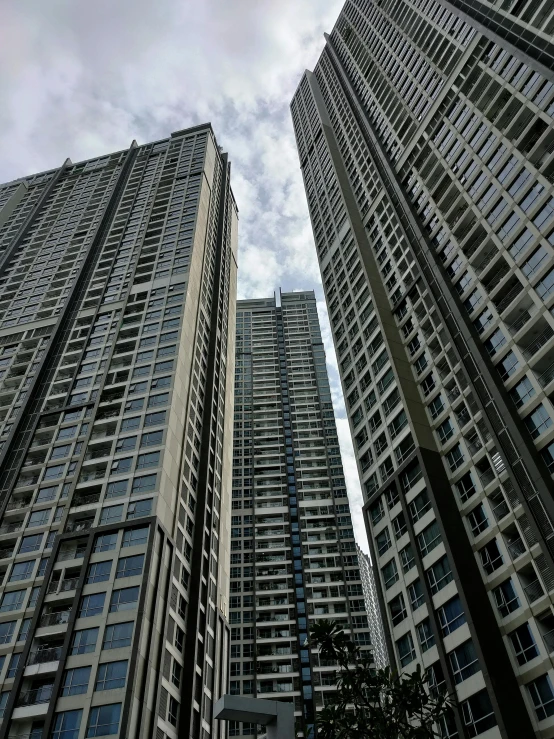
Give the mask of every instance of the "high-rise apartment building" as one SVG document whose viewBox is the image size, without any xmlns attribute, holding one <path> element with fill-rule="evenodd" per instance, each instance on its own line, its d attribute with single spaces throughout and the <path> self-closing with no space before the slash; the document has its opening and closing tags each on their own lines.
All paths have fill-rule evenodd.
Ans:
<svg viewBox="0 0 554 739">
<path fill-rule="evenodd" d="M 554 610 L 554 499 L 551 473 L 554 469 L 554 192 L 554 79 L 551 54 L 554 7 L 551 1 L 347 0 L 315 69 L 304 74 L 291 106 L 295 132 L 344 391 L 366 500 L 365 513 L 393 661 L 407 671 L 422 663 L 435 686 L 442 684 L 458 697 L 458 709 L 442 730 L 447 737 L 554 737 Z"/>
<path fill-rule="evenodd" d="M 297 736 L 313 737 L 317 713 L 335 687 L 336 666 L 322 663 L 316 650 L 310 648 L 309 628 L 314 619 L 331 619 L 341 624 L 363 649 L 369 649 L 371 641 L 326 366 L 314 292 L 282 293 L 279 304 L 275 298 L 239 301 L 237 305 L 237 342 L 235 391 L 230 590 L 231 661 L 230 692 L 262 698 L 294 701 L 297 719 Z M 238 722 L 230 726 L 230 736 L 255 736 L 256 726 Z"/>
<path fill-rule="evenodd" d="M 376 669 L 383 669 L 389 665 L 389 660 L 387 648 L 387 643 L 383 627 L 381 610 L 380 610 L 374 571 L 370 558 L 360 547 L 358 543 L 356 545 L 361 579 L 366 605 L 374 661 Z"/>
<path fill-rule="evenodd" d="M 230 498 L 236 265 L 236 210 L 230 187 L 230 165 L 218 147 L 209 124 L 171 134 L 170 138 L 76 164 L 66 161 L 60 168 L 0 186 L 0 490 L 0 736 L 66 739 L 107 736 L 205 739 L 223 733 L 211 727 L 212 702 L 227 690 L 229 502 Z"/>
</svg>

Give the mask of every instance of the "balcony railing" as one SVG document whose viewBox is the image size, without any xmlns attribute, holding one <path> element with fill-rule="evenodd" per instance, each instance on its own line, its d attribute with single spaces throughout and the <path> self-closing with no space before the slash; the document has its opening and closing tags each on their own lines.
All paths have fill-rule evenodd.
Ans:
<svg viewBox="0 0 554 739">
<path fill-rule="evenodd" d="M 549 652 L 553 652 L 554 650 L 554 630 L 552 630 L 542 635 L 543 640 Z"/>
<path fill-rule="evenodd" d="M 39 622 L 39 627 L 67 624 L 69 620 L 71 611 L 67 610 L 67 611 L 58 612 L 54 613 L 43 614 Z"/>
<path fill-rule="evenodd" d="M 61 657 L 62 647 L 55 647 L 40 649 L 30 653 L 27 663 L 27 665 L 42 664 L 50 662 L 59 661 Z"/>
<path fill-rule="evenodd" d="M 495 519 L 498 521 L 505 517 L 510 511 L 509 507 L 505 500 L 503 500 L 492 508 Z"/>
<path fill-rule="evenodd" d="M 554 378 L 554 361 L 538 378 L 539 383 L 544 387 L 550 383 Z"/>
<path fill-rule="evenodd" d="M 482 486 L 485 487 L 489 484 L 495 479 L 495 475 L 491 468 L 483 472 L 479 473 L 479 476 Z"/>
<path fill-rule="evenodd" d="M 71 591 L 76 589 L 78 583 L 79 577 L 65 579 L 60 583 L 59 581 L 50 583 L 48 587 L 48 594 Z"/>
<path fill-rule="evenodd" d="M 526 549 L 525 545 L 522 539 L 518 539 L 507 544 L 507 548 L 509 552 L 512 559 L 514 560 L 521 556 L 521 555 L 525 553 Z"/>
<path fill-rule="evenodd" d="M 498 313 L 501 314 L 513 301 L 523 290 L 523 286 L 518 280 L 518 284 L 508 291 L 508 293 L 503 297 L 500 300 L 496 306 Z"/>
<path fill-rule="evenodd" d="M 543 587 L 538 579 L 536 579 L 523 588 L 528 600 L 530 604 L 534 602 L 540 598 L 544 593 Z"/>
<path fill-rule="evenodd" d="M 100 496 L 99 492 L 94 494 L 86 495 L 73 498 L 71 502 L 71 507 L 77 507 L 96 503 L 100 500 Z"/>
<path fill-rule="evenodd" d="M 93 522 L 93 519 L 86 519 L 84 520 L 79 520 L 70 522 L 66 525 L 65 532 L 76 532 L 89 530 L 92 526 Z"/>
<path fill-rule="evenodd" d="M 16 705 L 19 706 L 27 706 L 40 704 L 49 702 L 52 696 L 53 685 L 45 685 L 21 694 L 18 698 Z"/>
<path fill-rule="evenodd" d="M 84 547 L 80 548 L 68 550 L 63 550 L 58 553 L 57 561 L 62 561 L 74 559 L 79 559 L 83 558 L 86 550 Z"/>
<path fill-rule="evenodd" d="M 523 349 L 524 356 L 528 359 L 532 359 L 535 354 L 545 345 L 547 344 L 550 339 L 554 334 L 554 330 L 552 327 L 548 326 L 529 346 Z"/>
<path fill-rule="evenodd" d="M 518 332 L 532 317 L 528 310 L 524 310 L 520 316 L 514 321 L 510 324 L 508 324 L 508 328 L 510 333 L 514 334 Z"/>
<path fill-rule="evenodd" d="M 22 529 L 23 523 L 22 521 L 11 523 L 0 526 L 0 534 L 4 534 L 16 532 Z"/>
</svg>

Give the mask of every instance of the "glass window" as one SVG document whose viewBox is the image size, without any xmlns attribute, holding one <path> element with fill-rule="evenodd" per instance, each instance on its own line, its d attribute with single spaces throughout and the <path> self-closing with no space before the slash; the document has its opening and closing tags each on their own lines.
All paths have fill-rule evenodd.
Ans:
<svg viewBox="0 0 554 739">
<path fill-rule="evenodd" d="M 409 544 L 400 551 L 400 557 L 402 565 L 402 569 L 404 573 L 408 572 L 415 564 L 415 560 L 413 550 L 410 544 Z"/>
<path fill-rule="evenodd" d="M 8 691 L 4 691 L 0 692 L 0 719 L 4 717 L 4 714 L 5 710 L 8 700 L 10 692 L 9 689 Z"/>
<path fill-rule="evenodd" d="M 421 582 L 419 579 L 417 579 L 407 587 L 408 594 L 410 598 L 410 603 L 412 611 L 417 610 L 425 601 L 424 594 Z"/>
<path fill-rule="evenodd" d="M 135 519 L 136 518 L 150 515 L 152 507 L 152 499 L 146 499 L 129 504 L 127 514 L 127 520 Z"/>
<path fill-rule="evenodd" d="M 532 699 L 536 714 L 539 721 L 546 719 L 554 714 L 554 692 L 551 680 L 549 676 L 546 674 L 527 684 L 527 688 Z"/>
<path fill-rule="evenodd" d="M 56 713 L 54 719 L 52 733 L 52 739 L 78 739 L 82 714 L 82 710 L 71 710 L 73 711 L 68 711 Z"/>
<path fill-rule="evenodd" d="M 516 372 L 517 368 L 519 364 L 519 361 L 513 351 L 509 351 L 505 356 L 498 364 L 497 367 L 500 374 L 502 380 L 505 380 Z"/>
<path fill-rule="evenodd" d="M 108 524 L 108 523 L 120 521 L 122 517 L 123 511 L 123 505 L 117 505 L 104 508 L 102 510 L 100 518 L 100 525 Z"/>
<path fill-rule="evenodd" d="M 4 622 L 0 624 L 0 644 L 6 644 L 10 643 L 16 626 L 16 621 L 12 621 L 8 622 Z"/>
<path fill-rule="evenodd" d="M 117 734 L 119 730 L 119 725 L 121 710 L 121 704 L 113 704 L 103 706 L 93 707 L 90 711 L 86 737 L 96 737 Z"/>
<path fill-rule="evenodd" d="M 493 593 L 497 607 L 502 617 L 505 617 L 515 610 L 520 607 L 520 603 L 511 579 L 509 578 L 492 591 Z"/>
<path fill-rule="evenodd" d="M 117 565 L 116 575 L 116 579 L 138 575 L 142 573 L 144 561 L 144 554 L 120 558 Z"/>
<path fill-rule="evenodd" d="M 469 737 L 474 737 L 497 725 L 496 720 L 490 699 L 486 690 L 482 690 L 461 703 L 462 713 L 467 732 Z"/>
<path fill-rule="evenodd" d="M 6 612 L 21 609 L 27 591 L 24 589 L 4 593 L 0 606 L 0 612 Z"/>
<path fill-rule="evenodd" d="M 137 469 L 143 469 L 149 467 L 154 467 L 159 464 L 160 456 L 160 452 L 158 451 L 139 455 L 137 461 Z"/>
<path fill-rule="evenodd" d="M 138 601 L 139 593 L 139 588 L 137 585 L 136 587 L 126 588 L 113 591 L 110 604 L 109 612 L 117 612 L 125 610 L 134 609 Z"/>
<path fill-rule="evenodd" d="M 125 622 L 107 626 L 105 631 L 103 644 L 102 648 L 105 650 L 121 648 L 130 646 L 131 644 L 134 622 Z"/>
<path fill-rule="evenodd" d="M 376 536 L 375 539 L 377 551 L 379 556 L 381 556 L 392 546 L 391 539 L 388 527 L 385 527 L 383 531 Z"/>
<path fill-rule="evenodd" d="M 554 269 L 552 269 L 534 286 L 537 293 L 541 298 L 545 299 L 549 297 L 554 290 Z"/>
<path fill-rule="evenodd" d="M 82 596 L 78 617 L 83 618 L 94 616 L 102 613 L 104 606 L 106 592 L 98 593 Z"/>
<path fill-rule="evenodd" d="M 70 650 L 70 654 L 73 655 L 84 654 L 94 652 L 96 645 L 99 629 L 97 628 L 90 628 L 92 629 L 87 629 L 75 631 L 73 635 Z"/>
<path fill-rule="evenodd" d="M 36 560 L 32 560 L 28 561 L 20 562 L 14 564 L 10 573 L 9 582 L 24 580 L 30 578 L 34 569 L 35 564 Z"/>
<path fill-rule="evenodd" d="M 510 395 L 513 401 L 518 408 L 524 404 L 532 397 L 536 394 L 534 387 L 530 379 L 526 375 L 520 382 L 516 384 L 510 392 Z"/>
<path fill-rule="evenodd" d="M 440 544 L 442 540 L 439 527 L 438 522 L 435 520 L 420 533 L 417 537 L 418 544 L 422 556 L 426 556 L 431 551 Z"/>
<path fill-rule="evenodd" d="M 448 558 L 445 554 L 427 570 L 427 576 L 432 594 L 434 594 L 438 592 L 454 579 L 449 563 Z"/>
<path fill-rule="evenodd" d="M 62 684 L 61 693 L 62 696 L 68 696 L 82 694 L 87 692 L 91 671 L 91 666 L 86 667 L 79 667 L 66 670 L 64 676 Z"/>
<path fill-rule="evenodd" d="M 117 533 L 111 533 L 107 534 L 98 535 L 96 538 L 93 551 L 96 553 L 113 550 L 116 546 L 117 542 Z"/>
<path fill-rule="evenodd" d="M 466 622 L 465 614 L 459 596 L 455 596 L 437 610 L 442 631 L 443 637 L 451 633 Z"/>
<path fill-rule="evenodd" d="M 390 588 L 399 578 L 396 562 L 393 558 L 392 560 L 382 567 L 382 572 L 384 584 L 386 589 Z"/>
<path fill-rule="evenodd" d="M 132 486 L 132 495 L 139 495 L 144 494 L 150 492 L 154 490 L 156 486 L 156 482 L 157 478 L 156 474 L 152 474 L 134 478 Z"/>
<path fill-rule="evenodd" d="M 114 689 L 124 687 L 126 682 L 128 660 L 106 663 L 99 665 L 96 681 L 95 690 L 100 691 Z"/>
<path fill-rule="evenodd" d="M 91 584 L 91 583 L 108 581 L 109 580 L 112 564 L 112 560 L 102 562 L 92 563 L 89 567 L 86 580 L 86 584 Z"/>
<path fill-rule="evenodd" d="M 162 443 L 163 433 L 162 429 L 157 431 L 155 431 L 143 434 L 141 440 L 141 447 L 157 445 Z"/>
<path fill-rule="evenodd" d="M 530 432 L 533 439 L 537 438 L 540 435 L 548 428 L 552 425 L 552 421 L 545 407 L 541 403 L 537 408 L 528 415 L 524 420 L 525 425 Z"/>
<path fill-rule="evenodd" d="M 473 536 L 478 536 L 483 531 L 489 527 L 489 523 L 483 504 L 478 504 L 467 516 Z"/>
<path fill-rule="evenodd" d="M 528 622 L 526 622 L 510 633 L 509 636 L 519 665 L 523 665 L 538 656 L 539 652 L 532 631 Z"/>
<path fill-rule="evenodd" d="M 146 543 L 148 539 L 149 527 L 150 526 L 140 527 L 141 528 L 126 529 L 123 535 L 122 548 L 125 547 L 141 545 Z"/>
<path fill-rule="evenodd" d="M 125 495 L 127 492 L 129 480 L 127 479 L 126 479 L 108 483 L 106 494 L 106 499 L 108 499 Z"/>
<path fill-rule="evenodd" d="M 145 416 L 144 426 L 151 426 L 158 425 L 166 423 L 165 422 L 166 411 L 162 411 L 160 412 L 150 413 Z"/>
<path fill-rule="evenodd" d="M 121 431 L 123 432 L 127 431 L 134 430 L 140 427 L 141 418 L 139 415 L 134 417 L 128 418 L 123 420 L 121 426 Z"/>
<path fill-rule="evenodd" d="M 416 626 L 418 637 L 422 652 L 426 651 L 435 644 L 435 639 L 430 622 L 431 621 L 427 618 Z"/>
<path fill-rule="evenodd" d="M 448 654 L 453 673 L 455 683 L 458 684 L 477 672 L 480 668 L 474 646 L 471 640 L 468 640 Z"/>
<path fill-rule="evenodd" d="M 44 509 L 46 510 L 32 512 L 29 518 L 27 524 L 27 528 L 41 526 L 47 524 L 49 520 L 51 512 L 51 509 Z"/>
<path fill-rule="evenodd" d="M 401 666 L 404 667 L 415 659 L 416 654 L 411 633 L 407 632 L 404 636 L 397 640 L 396 644 Z"/>
<path fill-rule="evenodd" d="M 39 549 L 42 543 L 43 537 L 43 533 L 23 537 L 21 543 L 19 550 L 19 554 L 26 552 L 35 551 Z"/>
</svg>

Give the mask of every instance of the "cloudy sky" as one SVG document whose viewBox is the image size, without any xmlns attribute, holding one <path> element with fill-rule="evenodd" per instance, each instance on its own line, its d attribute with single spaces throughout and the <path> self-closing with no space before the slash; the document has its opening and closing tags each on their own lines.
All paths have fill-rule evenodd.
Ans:
<svg viewBox="0 0 554 739">
<path fill-rule="evenodd" d="M 229 153 L 232 164 L 232 184 L 240 212 L 239 297 L 266 297 L 276 290 L 315 289 L 319 300 L 344 462 L 358 541 L 367 550 L 360 510 L 361 497 L 328 324 L 288 106 L 305 68 L 313 69 L 324 44 L 323 33 L 331 30 L 344 0 L 104 0 L 3 0 L 0 15 L 0 130 L 0 182 L 61 165 L 67 156 L 77 161 L 127 147 L 134 138 L 140 143 L 167 137 L 173 131 L 210 120 L 220 144 Z"/>
</svg>

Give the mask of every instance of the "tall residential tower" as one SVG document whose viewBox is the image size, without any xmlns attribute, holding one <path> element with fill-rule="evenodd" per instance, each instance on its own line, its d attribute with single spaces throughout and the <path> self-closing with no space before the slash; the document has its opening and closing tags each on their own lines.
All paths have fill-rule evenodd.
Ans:
<svg viewBox="0 0 554 739">
<path fill-rule="evenodd" d="M 322 663 L 309 644 L 310 621 L 329 618 L 341 624 L 363 649 L 369 649 L 371 641 L 329 385 L 314 292 L 281 293 L 280 305 L 275 298 L 239 301 L 237 305 L 237 344 L 235 394 L 231 548 L 230 624 L 231 628 L 231 693 L 274 699 L 294 700 L 297 719 L 297 736 L 313 738 L 317 714 L 336 683 L 335 666 Z M 230 727 L 230 736 L 250 737 L 256 734 L 256 726 L 236 723 Z"/>
<path fill-rule="evenodd" d="M 108 736 L 205 739 L 220 733 L 211 731 L 212 702 L 227 689 L 228 526 L 231 466 L 237 218 L 229 181 L 230 167 L 208 124 L 171 134 L 170 138 L 76 164 L 67 160 L 60 168 L 0 186 L 0 711 L 0 736 L 67 739 Z"/>
<path fill-rule="evenodd" d="M 554 737 L 554 614 L 552 606 L 554 591 L 554 316 L 554 80 L 551 36 L 554 25 L 552 0 L 347 0 L 315 69 L 304 74 L 291 106 L 295 132 L 344 391 L 366 500 L 365 513 L 392 659 L 406 671 L 421 662 L 434 683 L 458 694 L 458 709 L 442 729 L 447 737 Z"/>
</svg>

